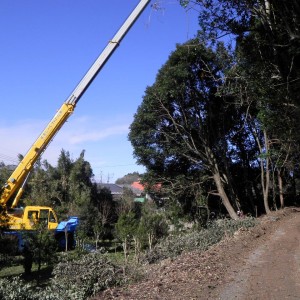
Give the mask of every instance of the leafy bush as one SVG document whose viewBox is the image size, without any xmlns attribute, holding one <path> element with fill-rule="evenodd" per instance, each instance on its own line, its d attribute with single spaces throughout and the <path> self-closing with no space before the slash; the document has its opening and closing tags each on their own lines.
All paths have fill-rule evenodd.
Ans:
<svg viewBox="0 0 300 300">
<path fill-rule="evenodd" d="M 35 286 L 34 282 L 27 283 L 19 277 L 15 277 L 8 279 L 0 279 L 0 299 L 13 300 L 41 300 L 39 299 L 48 300 L 70 300 L 72 299 L 77 300 L 81 300 L 85 299 L 83 293 L 79 290 L 74 290 L 76 289 L 70 290 L 64 289 L 60 290 L 56 287 L 51 285 L 43 289 Z"/>
<path fill-rule="evenodd" d="M 184 251 L 190 251 L 194 250 L 205 251 L 211 246 L 221 241 L 225 237 L 232 236 L 235 232 L 241 228 L 247 228 L 252 227 L 256 224 L 256 220 L 253 218 L 247 218 L 238 220 L 224 219 L 215 221 L 208 224 L 207 229 L 203 229 L 199 231 L 192 231 L 188 233 L 172 235 L 167 238 L 160 243 L 156 245 L 153 249 L 147 252 L 144 257 L 144 262 L 153 263 L 163 259 L 175 257 L 179 255 Z"/>
<path fill-rule="evenodd" d="M 123 280 L 121 268 L 115 265 L 105 256 L 105 255 L 95 252 L 97 253 L 91 253 L 83 256 L 79 259 L 75 261 L 69 261 L 66 259 L 58 264 L 53 271 L 54 277 L 52 281 L 52 289 L 56 289 L 60 293 L 66 289 L 72 297 L 69 299 L 83 299 L 109 287 L 115 286 L 121 283 Z"/>
<path fill-rule="evenodd" d="M 18 277 L 7 279 L 0 279 L 0 299 L 15 300 L 83 300 L 105 289 L 126 283 L 131 279 L 137 278 L 139 275 L 136 269 L 130 269 L 126 270 L 127 276 L 124 275 L 124 268 L 116 265 L 111 262 L 106 255 L 96 252 L 80 256 L 72 257 L 67 253 L 63 254 L 62 261 L 56 265 L 53 271 L 54 276 L 47 287 L 40 288 L 31 283 L 27 283 L 23 281 Z M 247 218 L 238 221 L 228 220 L 227 219 L 211 222 L 206 229 L 170 236 L 157 245 L 143 257 L 145 262 L 152 263 L 170 257 L 174 257 L 185 251 L 197 250 L 204 251 L 214 244 L 218 243 L 224 237 L 232 236 L 235 232 L 241 228 L 248 228 L 256 225 L 256 220 L 251 218 Z"/>
<path fill-rule="evenodd" d="M 1 229 L 0 231 L 0 268 L 8 266 L 11 266 L 15 260 L 14 256 L 15 257 L 18 252 L 18 242 L 16 236 L 12 235 L 8 235 L 2 234 Z"/>
<path fill-rule="evenodd" d="M 39 298 L 32 295 L 31 290 L 32 286 L 28 283 L 24 283 L 19 277 L 13 277 L 15 278 L 7 279 L 0 279 L 0 299 L 13 300 L 38 300 Z"/>
<path fill-rule="evenodd" d="M 47 287 L 42 289 L 34 285 L 34 282 L 26 283 L 18 277 L 10 279 L 0 279 L 0 299 L 17 300 L 36 300 L 40 299 L 51 300 L 84 300 L 100 291 L 110 287 L 115 286 L 125 281 L 125 277 L 123 275 L 123 269 L 111 263 L 105 255 L 98 253 L 91 253 L 75 260 L 70 261 L 67 255 L 63 258 L 63 261 L 56 265 L 53 271 L 54 276 Z"/>
</svg>

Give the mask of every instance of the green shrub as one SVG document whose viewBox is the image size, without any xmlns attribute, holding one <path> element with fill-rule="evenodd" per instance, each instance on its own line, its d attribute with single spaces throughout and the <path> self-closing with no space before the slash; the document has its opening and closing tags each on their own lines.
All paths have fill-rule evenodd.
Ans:
<svg viewBox="0 0 300 300">
<path fill-rule="evenodd" d="M 32 288 L 31 284 L 23 282 L 19 277 L 12 277 L 14 278 L 6 279 L 0 279 L 0 299 L 13 300 L 37 300 L 40 298 L 35 297 L 32 293 Z"/>
<path fill-rule="evenodd" d="M 50 281 L 47 287 L 40 288 L 32 282 L 30 283 L 25 282 L 18 277 L 7 279 L 0 279 L 0 299 L 13 300 L 84 300 L 93 295 L 105 289 L 127 283 L 131 279 L 137 279 L 139 270 L 127 266 L 126 272 L 127 276 L 124 275 L 125 269 L 111 262 L 106 255 L 96 252 L 85 255 L 73 254 L 70 256 L 68 253 L 62 254 L 62 261 L 56 265 L 53 271 L 54 276 Z M 206 250 L 211 246 L 221 241 L 222 238 L 232 236 L 235 232 L 241 228 L 248 228 L 256 225 L 256 220 L 252 218 L 248 218 L 235 221 L 225 219 L 209 223 L 206 229 L 170 236 L 161 242 L 155 245 L 152 250 L 147 252 L 144 257 L 144 262 L 153 263 L 162 259 L 179 256 L 183 251 L 197 250 L 202 251 Z"/>
<path fill-rule="evenodd" d="M 53 271 L 54 277 L 51 284 L 51 289 L 59 294 L 63 293 L 66 289 L 68 292 L 68 297 L 71 295 L 71 299 L 85 299 L 89 296 L 93 295 L 96 293 L 109 287 L 115 286 L 123 282 L 123 278 L 121 268 L 112 263 L 107 257 L 107 256 L 96 252 L 85 255 L 78 259 L 73 261 L 69 261 L 66 259 L 58 264 Z M 63 298 L 68 299 L 70 298 Z"/>
<path fill-rule="evenodd" d="M 162 241 L 158 244 L 151 250 L 146 253 L 143 259 L 144 262 L 153 263 L 163 259 L 176 257 L 185 251 L 190 251 L 195 250 L 204 251 L 213 245 L 221 241 L 225 237 L 232 236 L 235 232 L 241 228 L 247 228 L 252 227 L 256 224 L 256 220 L 253 218 L 246 218 L 238 220 L 224 219 L 215 221 L 208 223 L 207 228 L 199 231 L 193 231 L 186 233 L 180 233 L 175 235 L 171 235 Z"/>
<path fill-rule="evenodd" d="M 98 253 L 91 253 L 74 260 L 70 260 L 67 256 L 63 257 L 63 261 L 57 264 L 53 271 L 53 277 L 46 288 L 41 288 L 35 285 L 34 282 L 27 283 L 18 277 L 0 280 L 0 299 L 17 300 L 37 300 L 41 299 L 46 300 L 84 300 L 102 290 L 125 282 L 122 269 L 111 263 L 105 255 Z"/>
</svg>

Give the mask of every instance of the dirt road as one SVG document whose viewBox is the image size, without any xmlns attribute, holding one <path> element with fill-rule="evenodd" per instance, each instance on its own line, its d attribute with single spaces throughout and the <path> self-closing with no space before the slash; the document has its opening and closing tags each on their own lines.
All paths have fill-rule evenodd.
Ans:
<svg viewBox="0 0 300 300">
<path fill-rule="evenodd" d="M 157 265 L 150 267 L 146 277 L 143 281 L 125 288 L 108 290 L 93 299 L 130 299 L 135 300 L 144 299 L 169 300 L 216 299 L 229 300 L 236 299 L 245 300 L 264 299 L 268 300 L 295 299 L 300 299 L 300 210 L 288 208 L 271 214 L 262 218 L 259 225 L 249 230 L 237 232 L 234 237 L 222 242 L 204 253 L 193 252 L 184 254 L 174 261 L 166 260 Z"/>
<path fill-rule="evenodd" d="M 292 215 L 283 222 L 277 228 L 265 241 L 262 245 L 258 245 L 254 250 L 249 253 L 239 271 L 233 277 L 233 281 L 219 288 L 220 292 L 215 294 L 215 299 L 292 299 L 300 299 L 300 213 Z"/>
</svg>

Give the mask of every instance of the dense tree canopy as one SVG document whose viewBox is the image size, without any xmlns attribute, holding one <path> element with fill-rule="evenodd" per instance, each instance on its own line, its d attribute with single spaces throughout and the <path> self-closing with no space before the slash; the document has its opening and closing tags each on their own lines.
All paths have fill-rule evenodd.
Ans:
<svg viewBox="0 0 300 300">
<path fill-rule="evenodd" d="M 230 65 L 230 59 L 222 44 L 218 45 L 217 54 L 210 49 L 200 44 L 198 40 L 192 40 L 178 47 L 170 57 L 168 61 L 159 72 L 155 83 L 152 87 L 148 87 L 142 104 L 139 108 L 131 127 L 129 138 L 132 143 L 139 162 L 147 166 L 150 171 L 166 176 L 172 176 L 184 174 L 200 177 L 200 173 L 205 172 L 214 179 L 217 190 L 222 199 L 223 203 L 232 217 L 236 218 L 235 212 L 229 202 L 221 179 L 225 174 L 226 169 L 224 162 L 227 150 L 227 138 L 236 119 L 236 111 L 234 107 L 226 104 L 225 99 L 219 96 L 217 92 L 222 83 L 223 73 Z"/>
<path fill-rule="evenodd" d="M 158 74 L 154 85 L 146 89 L 144 98 L 135 116 L 129 136 L 137 161 L 147 167 L 146 178 L 165 182 L 173 191 L 177 189 L 177 201 L 181 199 L 178 188 L 181 184 L 181 191 L 186 190 L 187 182 L 192 186 L 202 186 L 193 192 L 196 199 L 197 195 L 214 194 L 219 195 L 228 212 L 232 218 L 236 218 L 235 211 L 242 209 L 253 214 L 285 206 L 284 198 L 296 201 L 298 192 L 297 187 L 299 135 L 299 46 L 299 23 L 300 11 L 298 1 L 226 1 L 196 0 L 198 1 L 179 1 L 187 9 L 196 9 L 199 13 L 199 27 L 198 38 L 177 47 Z M 220 38 L 224 41 L 225 47 L 220 47 Z"/>
<path fill-rule="evenodd" d="M 196 38 L 178 46 L 158 73 L 155 83 L 146 89 L 145 95 L 132 123 L 129 138 L 134 148 L 134 154 L 140 164 L 148 168 L 143 180 L 154 184 L 158 182 L 163 183 L 162 196 L 174 200 L 174 208 L 179 202 L 183 213 L 191 213 L 195 206 L 220 199 L 231 217 L 236 219 L 238 210 L 242 209 L 252 214 L 282 207 L 291 200 L 296 203 L 299 192 L 299 118 L 300 114 L 299 83 L 300 6 L 296 0 L 281 1 L 277 0 L 245 0 L 239 1 L 217 0 L 181 0 L 180 4 L 187 9 L 196 9 L 199 13 L 199 31 Z M 21 204 L 55 205 L 62 218 L 72 214 L 87 214 L 89 204 L 95 209 L 102 223 L 113 216 L 106 216 L 107 194 L 96 188 L 90 164 L 84 160 L 84 150 L 78 159 L 72 160 L 68 152 L 63 149 L 55 168 L 46 161 L 38 161 L 31 175 Z M 133 173 L 119 180 L 120 185 L 139 179 L 139 174 Z M 2 167 L 0 177 L 6 179 L 6 170 Z M 92 222 L 87 222 L 91 228 Z"/>
</svg>

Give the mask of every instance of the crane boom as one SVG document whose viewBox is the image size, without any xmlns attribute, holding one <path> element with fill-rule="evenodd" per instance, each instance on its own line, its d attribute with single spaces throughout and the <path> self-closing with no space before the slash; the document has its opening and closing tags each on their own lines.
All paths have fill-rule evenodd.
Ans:
<svg viewBox="0 0 300 300">
<path fill-rule="evenodd" d="M 81 97 L 100 71 L 126 34 L 149 3 L 151 0 L 141 0 L 114 36 L 113 38 L 104 49 L 68 98 L 62 105 L 55 115 L 34 143 L 6 182 L 1 192 L 0 201 L 0 205 L 6 205 L 8 201 L 17 190 L 19 189 L 36 162 L 51 141 L 55 135 L 67 120 L 74 110 L 77 103 Z M 19 201 L 13 201 L 12 208 L 16 207 Z"/>
<path fill-rule="evenodd" d="M 73 104 L 77 103 L 80 98 L 96 76 L 105 64 L 106 62 L 120 43 L 123 38 L 132 26 L 136 20 L 149 3 L 151 0 L 142 0 L 132 12 L 124 23 L 120 28 L 113 38 L 109 42 L 105 49 L 102 52 L 94 63 L 80 82 L 66 101 L 66 103 L 70 103 Z"/>
</svg>

